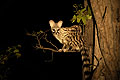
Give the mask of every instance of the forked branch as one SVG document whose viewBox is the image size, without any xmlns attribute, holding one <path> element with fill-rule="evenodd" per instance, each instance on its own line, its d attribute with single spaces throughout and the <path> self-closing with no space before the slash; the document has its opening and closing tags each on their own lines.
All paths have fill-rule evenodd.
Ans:
<svg viewBox="0 0 120 80">
<path fill-rule="evenodd" d="M 33 48 L 45 50 L 49 50 L 53 52 L 58 52 L 58 50 L 57 46 L 52 43 L 52 42 L 47 39 L 47 33 L 46 32 L 50 31 L 48 30 L 47 30 L 44 32 L 40 30 L 39 32 L 34 32 L 34 31 L 30 34 L 31 33 L 27 33 L 26 35 L 35 37 L 35 38 L 37 41 L 37 43 L 35 47 Z M 54 47 L 56 49 L 50 48 L 48 48 L 41 45 L 41 40 L 43 39 L 48 43 Z"/>
</svg>

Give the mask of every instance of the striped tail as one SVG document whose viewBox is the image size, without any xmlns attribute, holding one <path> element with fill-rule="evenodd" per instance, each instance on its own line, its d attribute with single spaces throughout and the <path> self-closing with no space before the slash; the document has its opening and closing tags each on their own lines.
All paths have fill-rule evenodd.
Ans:
<svg viewBox="0 0 120 80">
<path fill-rule="evenodd" d="M 81 51 L 82 59 L 83 64 L 82 67 L 82 80 L 90 80 L 90 71 L 91 73 L 90 66 L 90 62 L 89 55 L 86 50 L 86 49 L 83 48 Z"/>
</svg>

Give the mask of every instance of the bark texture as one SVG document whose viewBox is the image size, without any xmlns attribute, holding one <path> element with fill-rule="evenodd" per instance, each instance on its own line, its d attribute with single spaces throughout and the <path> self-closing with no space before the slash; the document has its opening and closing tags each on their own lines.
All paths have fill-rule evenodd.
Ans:
<svg viewBox="0 0 120 80">
<path fill-rule="evenodd" d="M 100 63 L 93 74 L 92 80 L 120 80 L 120 0 L 90 0 L 91 7 L 93 12 L 94 18 L 96 22 L 95 29 L 95 42 L 94 55 L 97 57 L 98 61 L 94 58 L 94 64 L 98 65 L 96 64 Z"/>
</svg>

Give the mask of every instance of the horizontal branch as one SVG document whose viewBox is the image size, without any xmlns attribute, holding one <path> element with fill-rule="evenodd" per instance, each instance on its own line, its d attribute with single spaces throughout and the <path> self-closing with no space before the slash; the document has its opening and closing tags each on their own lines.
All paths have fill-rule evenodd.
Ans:
<svg viewBox="0 0 120 80">
<path fill-rule="evenodd" d="M 35 48 L 39 49 L 48 50 L 52 51 L 53 52 L 57 52 L 59 51 L 51 48 L 48 48 L 40 46 L 41 47 L 36 46 Z"/>
</svg>

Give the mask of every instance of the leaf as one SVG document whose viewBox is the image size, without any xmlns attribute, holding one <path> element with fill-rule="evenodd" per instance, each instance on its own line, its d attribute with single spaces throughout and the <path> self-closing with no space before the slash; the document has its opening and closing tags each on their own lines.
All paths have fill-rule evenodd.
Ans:
<svg viewBox="0 0 120 80">
<path fill-rule="evenodd" d="M 32 36 L 36 36 L 37 33 L 34 31 L 32 32 Z"/>
<path fill-rule="evenodd" d="M 34 34 L 32 34 L 32 36 L 37 36 Z"/>
<path fill-rule="evenodd" d="M 89 5 L 88 8 L 88 14 L 91 15 L 91 11 Z"/>
<path fill-rule="evenodd" d="M 82 4 L 79 4 L 78 7 L 82 8 Z"/>
<path fill-rule="evenodd" d="M 3 62 L 2 60 L 1 64 L 5 64 L 4 60 Z"/>
<path fill-rule="evenodd" d="M 73 7 L 76 8 L 78 7 L 77 4 L 74 4 Z"/>
<path fill-rule="evenodd" d="M 86 14 L 87 19 L 91 19 L 92 17 L 93 16 L 87 15 Z"/>
<path fill-rule="evenodd" d="M 83 13 L 86 9 L 87 8 L 82 8 L 84 9 L 81 9 L 80 13 L 83 14 Z"/>
<path fill-rule="evenodd" d="M 75 13 L 79 15 L 81 14 L 81 10 L 79 10 Z"/>
<path fill-rule="evenodd" d="M 42 29 L 41 31 L 40 29 L 40 33 L 43 33 Z"/>
<path fill-rule="evenodd" d="M 74 15 L 72 19 L 72 23 L 75 22 L 76 18 L 76 15 Z"/>
<path fill-rule="evenodd" d="M 20 49 L 21 45 L 20 44 L 17 45 Z"/>
<path fill-rule="evenodd" d="M 81 22 L 80 21 L 80 18 L 77 18 L 77 23 Z"/>
<path fill-rule="evenodd" d="M 76 13 L 75 9 L 73 12 Z"/>
<path fill-rule="evenodd" d="M 10 52 L 11 52 L 12 48 L 8 47 L 9 48 L 5 51 Z"/>
<path fill-rule="evenodd" d="M 2 59 L 4 60 L 8 60 L 8 57 L 7 56 Z"/>
<path fill-rule="evenodd" d="M 77 15 L 77 23 L 80 23 L 81 17 L 82 19 L 81 15 Z"/>
<path fill-rule="evenodd" d="M 20 51 L 17 49 L 16 49 L 12 52 L 17 53 Z"/>
<path fill-rule="evenodd" d="M 83 15 L 82 19 L 84 26 L 86 23 L 86 17 L 84 16 Z"/>
<path fill-rule="evenodd" d="M 40 34 L 40 32 L 37 32 L 37 34 Z"/>
<path fill-rule="evenodd" d="M 17 58 L 21 57 L 21 54 L 19 53 L 14 54 L 18 57 Z"/>
</svg>

